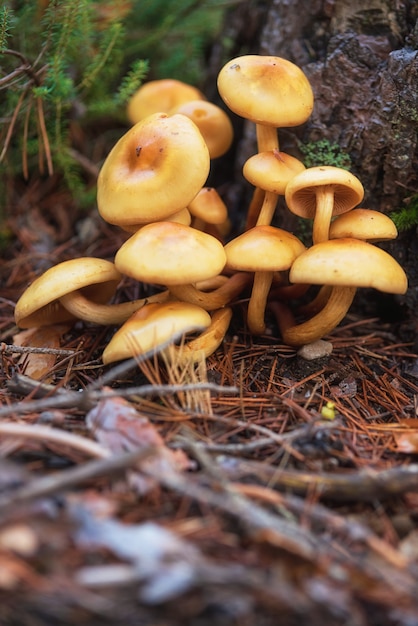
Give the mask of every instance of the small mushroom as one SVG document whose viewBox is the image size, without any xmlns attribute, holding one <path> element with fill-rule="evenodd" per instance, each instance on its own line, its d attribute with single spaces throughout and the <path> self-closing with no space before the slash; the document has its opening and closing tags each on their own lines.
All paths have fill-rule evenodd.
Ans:
<svg viewBox="0 0 418 626">
<path fill-rule="evenodd" d="M 329 234 L 330 239 L 349 237 L 359 239 L 373 243 L 395 239 L 398 234 L 396 226 L 389 216 L 374 210 L 363 208 L 356 208 L 335 218 L 331 224 Z"/>
<path fill-rule="evenodd" d="M 286 344 L 297 346 L 315 341 L 333 330 L 345 316 L 359 287 L 371 287 L 387 293 L 402 294 L 407 291 L 407 278 L 405 272 L 395 259 L 383 250 L 369 243 L 354 238 L 343 238 L 322 242 L 313 246 L 297 257 L 292 266 L 289 277 L 291 282 L 296 283 L 331 285 L 330 295 L 324 307 L 314 316 L 307 321 L 299 324 L 292 324 L 288 319 L 282 323 L 282 337 Z M 275 308 L 279 313 L 279 326 L 280 324 L 280 310 L 285 306 L 280 304 Z"/>
<path fill-rule="evenodd" d="M 15 308 L 15 320 L 17 325 L 22 328 L 31 328 L 80 319 L 100 324 L 121 323 L 146 302 L 150 298 L 117 304 L 105 304 L 114 294 L 122 276 L 113 263 L 105 260 L 92 257 L 83 257 L 62 262 L 50 268 L 32 282 L 19 299 Z M 150 297 L 155 301 L 162 301 L 168 297 L 168 292 Z"/>
<path fill-rule="evenodd" d="M 244 163 L 243 170 L 243 174 L 246 179 L 258 189 L 269 192 L 269 203 L 263 202 L 264 198 L 259 202 L 254 201 L 250 205 L 247 215 L 247 220 L 246 229 L 252 228 L 255 224 L 270 223 L 276 204 L 276 195 L 284 195 L 286 187 L 290 180 L 297 174 L 306 169 L 301 161 L 290 155 L 275 149 L 270 151 L 260 152 L 252 156 Z M 260 213 L 262 208 L 264 216 Z"/>
<path fill-rule="evenodd" d="M 147 353 L 154 350 L 157 352 L 165 348 L 170 341 L 177 341 L 188 333 L 202 332 L 211 326 L 211 317 L 208 312 L 195 305 L 182 302 L 169 302 L 160 304 L 147 304 L 135 313 L 118 329 L 105 349 L 102 356 L 103 362 L 106 364 Z"/>
<path fill-rule="evenodd" d="M 287 205 L 291 212 L 301 217 L 313 219 L 313 243 L 318 244 L 328 239 L 331 220 L 333 216 L 349 211 L 362 201 L 364 194 L 364 190 L 360 181 L 352 174 L 346 170 L 332 166 L 319 166 L 306 169 L 292 178 L 286 187 L 285 198 Z"/>
<path fill-rule="evenodd" d="M 176 107 L 186 102 L 194 100 L 206 100 L 202 92 L 193 86 L 175 79 L 158 79 L 143 84 L 133 95 L 128 102 L 127 113 L 130 122 L 134 124 L 155 113 L 167 113 Z"/>
<path fill-rule="evenodd" d="M 329 234 L 329 239 L 348 238 L 354 238 L 373 243 L 394 239 L 397 237 L 397 230 L 395 225 L 391 219 L 386 215 L 380 212 L 363 208 L 357 208 L 336 217 L 331 224 Z M 330 294 L 331 286 L 326 285 L 321 287 L 316 297 L 309 303 L 300 307 L 299 312 L 308 315 L 314 314 L 318 312 L 325 306 Z"/>
<path fill-rule="evenodd" d="M 250 332 L 254 334 L 263 334 L 265 330 L 265 323 L 264 318 L 267 299 L 273 278 L 274 272 L 288 270 L 298 255 L 304 251 L 305 247 L 297 237 L 287 231 L 268 225 L 258 225 L 230 241 L 225 247 L 228 269 L 245 271 L 254 273 L 254 279 L 252 291 L 248 306 L 247 321 Z"/>
<path fill-rule="evenodd" d="M 208 225 L 221 227 L 228 223 L 228 211 L 226 206 L 216 189 L 212 187 L 203 187 L 189 204 L 188 209 L 190 213 L 193 217 L 192 222 L 193 227 L 203 231 L 207 230 Z"/>
<path fill-rule="evenodd" d="M 194 123 L 184 115 L 169 116 L 163 113 L 158 113 L 147 117 L 125 133 L 112 149 L 104 162 L 99 174 L 97 186 L 97 201 L 99 213 L 107 222 L 125 227 L 145 224 L 157 220 L 170 219 L 171 215 L 185 208 L 202 187 L 208 177 L 210 162 L 209 154 L 205 141 Z"/>
<path fill-rule="evenodd" d="M 208 292 L 198 289 L 194 283 L 216 277 L 223 271 L 226 261 L 226 255 L 222 244 L 213 236 L 188 226 L 172 222 L 157 222 L 144 226 L 127 240 L 118 251 L 115 257 L 115 266 L 124 274 L 147 283 L 154 283 L 167 286 L 172 294 L 180 300 L 198 305 L 208 310 L 214 310 L 226 305 L 243 289 L 248 280 L 246 274 L 238 274 L 229 278 L 220 288 Z"/>
<path fill-rule="evenodd" d="M 168 112 L 171 114 L 182 114 L 186 116 L 195 123 L 202 135 L 207 145 L 211 159 L 218 158 L 227 152 L 232 145 L 233 137 L 233 126 L 227 114 L 218 106 L 205 100 L 195 100 L 186 102 L 175 107 Z"/>
</svg>

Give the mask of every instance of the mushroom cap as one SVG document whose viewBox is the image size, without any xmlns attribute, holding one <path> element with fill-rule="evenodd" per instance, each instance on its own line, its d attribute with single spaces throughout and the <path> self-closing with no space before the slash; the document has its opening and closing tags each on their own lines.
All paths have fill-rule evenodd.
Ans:
<svg viewBox="0 0 418 626">
<path fill-rule="evenodd" d="M 264 271 L 280 271 L 289 269 L 297 256 L 304 252 L 305 246 L 296 236 L 284 230 L 268 225 L 258 225 L 240 235 L 226 244 L 225 249 L 227 260 L 227 267 L 230 269 L 253 272 Z"/>
<path fill-rule="evenodd" d="M 295 214 L 301 217 L 313 219 L 316 211 L 316 194 L 319 188 L 325 187 L 331 189 L 334 194 L 334 204 L 333 215 L 337 215 L 348 211 L 361 202 L 364 196 L 364 190 L 360 180 L 348 171 L 344 169 L 331 166 L 319 166 L 306 169 L 292 178 L 287 185 L 285 192 L 285 198 L 288 208 Z"/>
<path fill-rule="evenodd" d="M 243 170 L 243 175 L 251 184 L 264 190 L 272 192 L 280 195 L 284 195 L 286 187 L 290 180 L 299 173 L 305 170 L 303 163 L 293 156 L 277 150 L 271 150 L 258 153 L 252 156 L 244 163 Z"/>
<path fill-rule="evenodd" d="M 171 339 L 175 340 L 181 335 L 191 332 L 201 331 L 209 327 L 211 323 L 211 317 L 205 310 L 195 305 L 182 302 L 170 302 L 159 304 L 146 304 L 129 318 L 114 335 L 104 351 L 102 358 L 105 364 L 145 353 L 166 344 Z"/>
<path fill-rule="evenodd" d="M 330 227 L 329 238 L 332 239 L 346 237 L 361 239 L 371 242 L 390 240 L 396 238 L 398 234 L 396 226 L 389 216 L 374 210 L 362 208 L 357 208 L 335 218 Z"/>
<path fill-rule="evenodd" d="M 407 289 L 407 278 L 403 269 L 393 257 L 380 248 L 364 241 L 352 238 L 344 238 L 326 241 L 316 244 L 300 255 L 294 262 L 290 271 L 289 278 L 292 283 L 315 284 L 349 287 L 371 287 L 381 291 L 396 294 L 404 294 Z"/>
<path fill-rule="evenodd" d="M 309 118 L 313 108 L 313 93 L 309 81 L 300 68 L 288 60 L 274 56 L 252 55 L 245 55 L 233 59 L 224 65 L 218 76 L 218 90 L 223 100 L 233 112 L 258 124 L 280 127 L 290 127 L 302 124 Z"/>
<path fill-rule="evenodd" d="M 115 257 L 115 265 L 121 273 L 145 282 L 167 285 L 183 285 L 211 278 L 219 274 L 225 266 L 226 256 L 222 245 L 215 237 L 188 226 L 172 222 L 156 222 L 144 226 L 127 240 L 118 251 Z"/>
<path fill-rule="evenodd" d="M 169 116 L 163 113 L 157 113 L 146 118 L 127 131 L 113 147 L 102 166 L 97 182 L 97 198 L 98 210 L 104 220 L 112 224 L 126 226 L 164 219 L 187 206 L 205 182 L 209 172 L 210 164 L 209 152 L 201 133 L 193 122 L 184 115 Z"/>
<path fill-rule="evenodd" d="M 149 115 L 160 112 L 168 113 L 171 109 L 191 100 L 205 100 L 205 96 L 196 88 L 181 81 L 174 79 L 160 79 L 145 83 L 133 94 L 128 103 L 127 110 L 128 118 L 132 124 L 135 124 Z"/>
<path fill-rule="evenodd" d="M 189 204 L 188 209 L 193 216 L 199 218 L 207 223 L 214 224 L 222 224 L 228 219 L 228 211 L 226 206 L 216 189 L 212 187 L 203 187 Z"/>
<path fill-rule="evenodd" d="M 19 299 L 15 308 L 15 320 L 17 325 L 22 328 L 31 328 L 59 323 L 76 319 L 59 303 L 59 298 L 76 290 L 80 290 L 84 296 L 96 303 L 106 303 L 113 295 L 122 277 L 113 263 L 102 259 L 91 257 L 83 257 L 64 261 L 50 268 L 32 282 Z"/>
<path fill-rule="evenodd" d="M 232 124 L 227 114 L 218 106 L 210 102 L 203 100 L 192 100 L 179 105 L 170 110 L 170 114 L 176 113 L 185 115 L 193 121 L 199 129 L 208 147 L 211 159 L 222 156 L 231 146 L 233 139 L 233 129 Z"/>
</svg>

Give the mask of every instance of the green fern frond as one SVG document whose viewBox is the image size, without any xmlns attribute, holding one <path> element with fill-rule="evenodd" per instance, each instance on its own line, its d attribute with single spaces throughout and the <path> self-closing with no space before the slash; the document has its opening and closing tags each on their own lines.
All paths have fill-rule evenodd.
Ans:
<svg viewBox="0 0 418 626">
<path fill-rule="evenodd" d="M 11 34 L 12 25 L 13 17 L 13 13 L 11 9 L 6 6 L 0 7 L 0 53 L 7 49 L 8 45 L 8 41 Z"/>
<path fill-rule="evenodd" d="M 124 105 L 133 94 L 140 86 L 144 80 L 149 70 L 149 62 L 141 59 L 133 62 L 130 70 L 122 79 L 119 88 L 115 94 L 114 101 L 117 106 Z"/>
<path fill-rule="evenodd" d="M 109 74 L 109 68 L 110 64 L 114 69 L 115 55 L 121 58 L 120 49 L 120 45 L 123 39 L 125 32 L 123 25 L 119 22 L 113 22 L 105 32 L 105 35 L 100 43 L 98 51 L 85 69 L 81 81 L 77 87 L 78 91 L 90 88 L 100 76 L 103 81 L 103 74 Z M 112 55 L 112 64 L 109 63 Z"/>
</svg>

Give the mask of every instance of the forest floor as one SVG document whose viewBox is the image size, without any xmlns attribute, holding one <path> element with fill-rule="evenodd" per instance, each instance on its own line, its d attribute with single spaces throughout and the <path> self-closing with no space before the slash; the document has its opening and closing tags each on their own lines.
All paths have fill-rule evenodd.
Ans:
<svg viewBox="0 0 418 626">
<path fill-rule="evenodd" d="M 30 184 L 8 222 L 9 238 L 1 268 L 0 503 L 0 624 L 38 625 L 53 624 L 252 625 L 289 624 L 418 625 L 418 431 L 418 353 L 395 324 L 351 312 L 329 339 L 333 345 L 332 355 L 307 362 L 279 341 L 273 319 L 265 336 L 254 338 L 244 330 L 242 303 L 237 303 L 231 328 L 219 351 L 194 368 L 166 366 L 153 359 L 103 367 L 100 354 L 115 329 L 80 323 L 22 332 L 14 325 L 13 306 L 27 284 L 48 266 L 73 256 L 112 257 L 125 237 L 93 215 L 70 216 L 69 205 L 52 180 Z M 140 297 L 140 287 L 127 279 L 118 291 L 119 299 Z"/>
</svg>

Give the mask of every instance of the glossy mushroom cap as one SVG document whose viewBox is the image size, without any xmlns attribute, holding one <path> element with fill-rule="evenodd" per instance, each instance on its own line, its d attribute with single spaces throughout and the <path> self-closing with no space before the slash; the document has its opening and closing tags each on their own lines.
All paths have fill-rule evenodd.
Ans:
<svg viewBox="0 0 418 626">
<path fill-rule="evenodd" d="M 233 129 L 232 124 L 227 114 L 221 108 L 214 104 L 203 100 L 193 100 L 182 104 L 170 110 L 170 114 L 183 114 L 193 121 L 199 129 L 208 147 L 211 159 L 217 158 L 225 154 L 232 144 L 233 138 Z"/>
<path fill-rule="evenodd" d="M 335 218 L 330 227 L 329 238 L 331 239 L 347 237 L 360 239 L 371 242 L 375 242 L 395 239 L 398 234 L 396 226 L 390 217 L 378 211 L 362 208 L 358 208 L 350 211 Z"/>
<path fill-rule="evenodd" d="M 246 55 L 233 59 L 225 64 L 218 76 L 218 89 L 222 98 L 230 109 L 238 115 L 259 124 L 264 124 L 278 127 L 290 127 L 299 125 L 305 122 L 311 114 L 313 107 L 313 93 L 308 80 L 300 68 L 291 62 L 280 57 L 257 55 Z"/>
<path fill-rule="evenodd" d="M 161 304 L 147 304 L 130 317 L 115 334 L 104 351 L 102 358 L 105 364 L 143 354 L 167 345 L 170 340 L 176 341 L 186 333 L 201 331 L 209 327 L 211 323 L 211 317 L 206 311 L 197 306 L 181 302 L 170 302 Z"/>
<path fill-rule="evenodd" d="M 273 226 L 265 225 L 263 226 L 256 226 L 230 241 L 225 247 L 228 268 L 231 269 L 251 272 L 278 271 L 289 269 L 296 257 L 305 251 L 305 245 L 293 234 Z"/>
<path fill-rule="evenodd" d="M 250 157 L 245 163 L 243 167 L 243 175 L 250 183 L 259 188 L 280 195 L 284 195 L 286 187 L 290 180 L 299 173 L 305 170 L 305 167 L 301 161 L 292 156 L 277 150 L 272 150 L 258 153 Z"/>
<path fill-rule="evenodd" d="M 97 200 L 99 212 L 105 221 L 122 227 L 147 223 L 154 220 L 161 220 L 186 207 L 206 181 L 210 166 L 209 152 L 203 137 L 194 123 L 184 115 L 169 115 L 157 113 L 146 118 L 131 128 L 115 145 L 107 157 L 99 174 L 97 188 Z"/>
<path fill-rule="evenodd" d="M 225 246 L 225 250 L 227 257 L 227 266 L 231 269 L 239 269 L 254 272 L 253 286 L 247 312 L 247 322 L 249 330 L 254 334 L 263 334 L 265 330 L 264 316 L 268 295 L 275 271 L 287 270 L 298 255 L 304 251 L 305 247 L 299 239 L 287 231 L 268 225 L 258 225 L 234 239 Z"/>
<path fill-rule="evenodd" d="M 78 290 L 91 301 L 98 303 L 105 303 L 112 297 L 122 277 L 114 264 L 106 260 L 90 257 L 83 257 L 62 262 L 48 270 L 40 276 L 27 288 L 18 301 L 15 308 L 15 320 L 17 325 L 22 328 L 29 328 L 48 325 L 72 320 L 76 317 L 69 312 L 59 303 L 59 298 Z"/>
<path fill-rule="evenodd" d="M 211 224 L 224 224 L 228 217 L 228 211 L 226 206 L 216 189 L 212 187 L 203 187 L 187 207 L 193 217 L 197 218 L 203 222 Z"/>
<path fill-rule="evenodd" d="M 333 192 L 333 215 L 338 215 L 352 209 L 361 202 L 364 196 L 364 190 L 360 181 L 352 174 L 346 170 L 332 166 L 318 166 L 306 169 L 291 179 L 286 188 L 285 197 L 288 208 L 295 214 L 301 217 L 314 219 L 317 208 L 317 194 L 320 188 L 324 188 Z"/>
<path fill-rule="evenodd" d="M 155 283 L 169 286 L 186 284 L 208 279 L 217 275 L 224 269 L 226 257 L 222 244 L 214 237 L 198 230 L 178 223 L 170 222 L 156 222 L 145 226 L 127 240 L 118 251 L 115 257 L 115 264 L 121 273 L 149 283 Z"/>
<path fill-rule="evenodd" d="M 404 294 L 407 289 L 407 278 L 405 272 L 395 259 L 383 250 L 367 242 L 351 238 L 343 238 L 331 240 L 314 245 L 295 259 L 290 271 L 289 278 L 291 282 L 349 287 L 365 287 L 374 288 L 384 292 L 396 294 Z"/>
<path fill-rule="evenodd" d="M 127 108 L 127 114 L 131 123 L 135 124 L 151 114 L 163 112 L 168 113 L 171 109 L 191 100 L 205 100 L 205 96 L 196 88 L 181 81 L 173 79 L 160 79 L 147 82 L 138 89 L 129 100 Z"/>
</svg>

